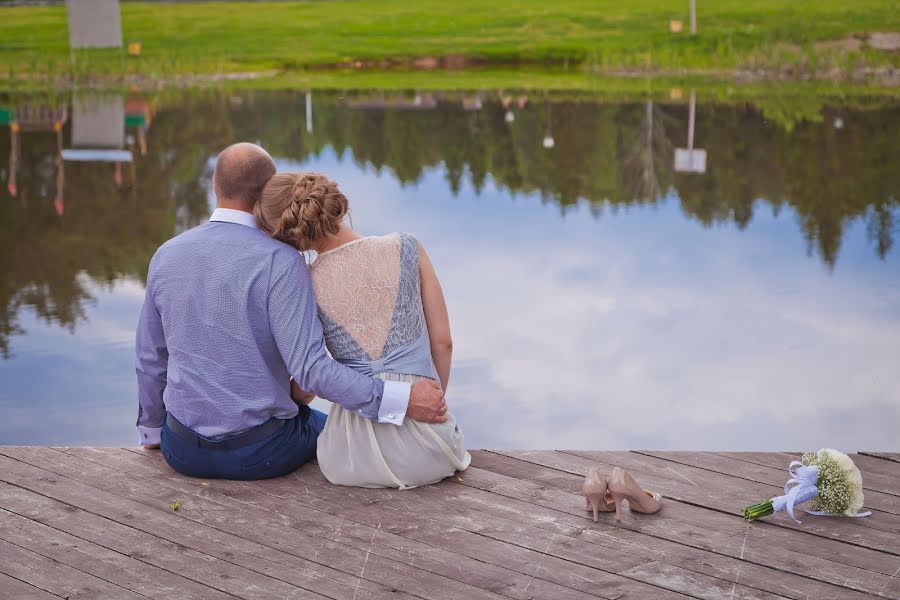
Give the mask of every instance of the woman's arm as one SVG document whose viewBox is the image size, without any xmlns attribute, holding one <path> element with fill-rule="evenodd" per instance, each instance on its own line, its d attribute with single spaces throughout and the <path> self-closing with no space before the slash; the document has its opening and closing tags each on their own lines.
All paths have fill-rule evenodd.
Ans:
<svg viewBox="0 0 900 600">
<path fill-rule="evenodd" d="M 432 356 L 443 390 L 446 392 L 448 386 L 451 366 L 452 342 L 448 312 L 440 283 L 426 252 L 420 242 L 418 248 L 422 299 Z"/>
</svg>

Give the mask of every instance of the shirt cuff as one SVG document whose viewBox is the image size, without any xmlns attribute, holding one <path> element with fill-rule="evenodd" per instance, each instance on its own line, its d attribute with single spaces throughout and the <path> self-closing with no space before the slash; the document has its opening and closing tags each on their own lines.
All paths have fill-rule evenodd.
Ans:
<svg viewBox="0 0 900 600">
<path fill-rule="evenodd" d="M 390 423 L 398 426 L 402 425 L 406 414 L 411 392 L 411 383 L 392 381 L 385 381 L 381 403 L 379 408 L 377 421 L 381 423 Z"/>
<path fill-rule="evenodd" d="M 143 446 L 153 444 L 160 444 L 162 426 L 153 428 L 151 427 L 138 426 L 137 429 L 139 436 L 139 443 Z"/>
</svg>

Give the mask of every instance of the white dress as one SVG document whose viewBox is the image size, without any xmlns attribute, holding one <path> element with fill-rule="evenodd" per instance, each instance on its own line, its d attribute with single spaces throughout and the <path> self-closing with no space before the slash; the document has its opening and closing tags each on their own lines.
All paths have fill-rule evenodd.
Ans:
<svg viewBox="0 0 900 600">
<path fill-rule="evenodd" d="M 328 349 L 334 358 L 359 371 L 385 380 L 415 382 L 424 379 L 438 380 L 431 357 L 421 297 L 417 241 L 412 235 L 396 233 L 381 237 L 364 237 L 320 254 L 311 266 L 311 275 Z M 405 418 L 402 427 L 370 420 L 333 403 L 325 427 L 318 439 L 317 456 L 321 471 L 331 483 L 350 486 L 407 488 L 436 482 L 468 467 L 471 459 L 465 449 L 464 438 L 451 412 L 446 423 L 438 425 L 424 424 Z"/>
</svg>

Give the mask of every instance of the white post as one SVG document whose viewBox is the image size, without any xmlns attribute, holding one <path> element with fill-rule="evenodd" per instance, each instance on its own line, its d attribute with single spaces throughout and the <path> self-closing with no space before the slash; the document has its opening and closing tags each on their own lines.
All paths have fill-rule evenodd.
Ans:
<svg viewBox="0 0 900 600">
<path fill-rule="evenodd" d="M 690 25 L 691 35 L 696 35 L 697 31 L 696 20 L 696 0 L 690 0 Z"/>
<path fill-rule="evenodd" d="M 312 108 L 311 93 L 307 91 L 306 96 L 306 127 L 307 133 L 312 133 L 313 129 L 312 116 Z"/>
<path fill-rule="evenodd" d="M 552 149 L 555 145 L 555 141 L 552 135 L 551 122 L 551 106 L 548 98 L 546 101 L 546 125 L 545 136 L 543 140 L 543 147 L 546 149 Z"/>
<path fill-rule="evenodd" d="M 694 127 L 695 121 L 695 111 L 696 93 L 692 90 L 690 98 L 689 109 L 689 118 L 688 139 L 687 143 L 689 152 L 693 150 Z"/>
<path fill-rule="evenodd" d="M 695 120 L 695 108 L 696 94 L 693 89 L 691 92 L 689 107 L 689 116 L 688 139 L 687 143 L 688 147 L 689 163 L 689 167 L 693 169 L 694 156 L 693 147 L 694 130 Z"/>
</svg>

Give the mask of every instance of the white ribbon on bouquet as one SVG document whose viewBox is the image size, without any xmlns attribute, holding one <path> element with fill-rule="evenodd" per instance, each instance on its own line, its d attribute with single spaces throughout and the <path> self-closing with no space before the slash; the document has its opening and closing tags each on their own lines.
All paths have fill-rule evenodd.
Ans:
<svg viewBox="0 0 900 600">
<path fill-rule="evenodd" d="M 801 521 L 794 515 L 794 506 L 801 504 L 817 497 L 819 492 L 816 485 L 819 477 L 819 467 L 815 465 L 805 466 L 799 461 L 791 461 L 788 471 L 791 477 L 784 487 L 785 495 L 772 498 L 772 504 L 775 512 L 786 511 L 794 521 L 800 525 Z M 871 515 L 870 511 L 862 512 L 852 515 L 838 514 L 821 511 L 812 511 L 804 509 L 807 514 L 818 516 L 839 516 L 862 517 Z"/>
</svg>

